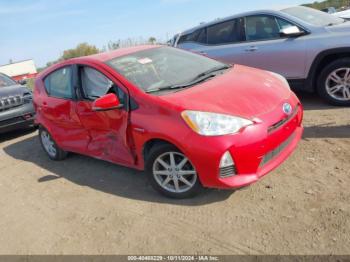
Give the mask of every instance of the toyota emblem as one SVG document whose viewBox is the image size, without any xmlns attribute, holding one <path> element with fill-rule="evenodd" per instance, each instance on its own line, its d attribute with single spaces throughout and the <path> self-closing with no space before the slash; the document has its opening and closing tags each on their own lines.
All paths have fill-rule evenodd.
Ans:
<svg viewBox="0 0 350 262">
<path fill-rule="evenodd" d="M 287 115 L 291 115 L 292 111 L 292 107 L 289 103 L 285 103 L 283 106 L 283 112 Z"/>
</svg>

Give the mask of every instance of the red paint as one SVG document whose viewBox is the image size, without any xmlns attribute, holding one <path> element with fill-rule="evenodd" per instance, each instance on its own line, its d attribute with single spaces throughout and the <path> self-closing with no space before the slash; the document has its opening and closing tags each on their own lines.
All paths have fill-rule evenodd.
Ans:
<svg viewBox="0 0 350 262">
<path fill-rule="evenodd" d="M 39 74 L 36 73 L 32 74 L 27 74 L 15 76 L 10 77 L 16 81 L 18 81 L 26 79 L 33 79 Z"/>
<path fill-rule="evenodd" d="M 104 63 L 110 59 L 157 46 L 120 49 L 113 52 L 87 57 L 74 59 L 55 65 L 39 75 L 35 82 L 34 101 L 37 112 L 37 123 L 45 127 L 51 134 L 59 146 L 68 151 L 76 152 L 142 170 L 144 169 L 143 147 L 152 139 L 161 139 L 178 147 L 191 161 L 197 170 L 202 184 L 206 187 L 227 188 L 240 187 L 253 183 L 281 164 L 294 150 L 302 135 L 303 129 L 302 125 L 303 111 L 299 101 L 292 91 L 287 89 L 282 81 L 269 73 L 264 71 L 237 65 L 223 75 L 183 91 L 161 96 L 155 96 L 144 93 Z M 134 99 L 138 105 L 138 109 L 128 112 L 126 110 L 94 111 L 93 106 L 112 107 L 117 106 L 118 102 L 111 95 L 94 102 L 65 100 L 49 97 L 46 93 L 43 82 L 46 75 L 63 66 L 72 64 L 88 65 L 104 73 Z M 190 129 L 181 117 L 183 110 L 194 110 L 234 115 L 256 120 L 254 125 L 245 128 L 238 134 L 214 137 L 201 136 Z M 219 177 L 219 167 L 220 159 L 226 151 L 230 152 L 236 164 L 238 175 L 224 179 Z M 283 104 L 287 102 L 295 108 L 299 105 L 298 112 L 283 126 L 270 134 L 268 128 L 286 117 L 282 109 Z M 263 156 L 275 149 L 290 137 L 291 141 L 281 154 L 264 166 L 260 166 Z"/>
<path fill-rule="evenodd" d="M 114 94 L 108 94 L 96 100 L 93 103 L 93 110 L 96 111 L 105 111 L 109 110 L 116 109 L 120 106 L 120 103 L 118 97 Z"/>
</svg>

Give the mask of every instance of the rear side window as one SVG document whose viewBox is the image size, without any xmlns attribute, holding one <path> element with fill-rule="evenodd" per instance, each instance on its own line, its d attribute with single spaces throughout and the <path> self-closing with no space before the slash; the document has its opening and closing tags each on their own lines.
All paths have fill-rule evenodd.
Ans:
<svg viewBox="0 0 350 262">
<path fill-rule="evenodd" d="M 73 98 L 72 79 L 72 68 L 70 67 L 65 67 L 55 71 L 46 77 L 44 81 L 46 90 L 49 95 L 54 97 L 66 99 L 71 99 Z"/>
<path fill-rule="evenodd" d="M 240 19 L 237 19 L 225 22 L 208 27 L 207 30 L 208 44 L 214 45 L 223 44 L 227 44 L 232 43 L 239 42 L 243 40 L 241 33 L 240 26 Z"/>
<path fill-rule="evenodd" d="M 206 28 L 202 28 L 190 34 L 185 35 L 181 36 L 177 44 L 181 44 L 187 42 L 195 42 L 205 44 L 207 44 L 207 32 Z"/>
<path fill-rule="evenodd" d="M 206 28 L 204 28 L 200 30 L 199 33 L 198 37 L 197 42 L 200 43 L 206 44 L 207 42 L 207 32 Z"/>
<path fill-rule="evenodd" d="M 264 15 L 260 15 L 258 16 L 252 16 L 246 17 L 246 40 L 249 41 L 257 41 L 275 39 L 280 38 L 280 26 L 277 22 L 275 17 L 271 16 Z M 281 25 L 284 26 L 286 25 Z"/>
<path fill-rule="evenodd" d="M 192 33 L 181 36 L 178 42 L 178 44 L 180 44 L 186 42 L 197 42 L 198 39 L 200 34 L 201 34 L 202 30 L 198 30 Z"/>
<path fill-rule="evenodd" d="M 0 75 L 0 87 L 4 87 L 14 85 L 18 84 L 10 78 L 5 75 L 1 74 Z"/>
</svg>

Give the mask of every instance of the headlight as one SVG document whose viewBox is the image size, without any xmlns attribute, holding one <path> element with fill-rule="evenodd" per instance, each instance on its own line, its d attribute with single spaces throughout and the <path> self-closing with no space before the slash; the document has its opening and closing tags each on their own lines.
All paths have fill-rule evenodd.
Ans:
<svg viewBox="0 0 350 262">
<path fill-rule="evenodd" d="M 232 134 L 239 132 L 243 128 L 253 124 L 253 122 L 249 120 L 243 118 L 227 115 L 214 113 L 195 111 L 183 111 L 182 116 L 185 121 L 190 128 L 197 133 L 204 136 L 218 136 Z"/>
<path fill-rule="evenodd" d="M 279 74 L 273 72 L 269 72 L 270 74 L 282 81 L 289 90 L 290 90 L 290 86 L 286 78 L 283 76 Z"/>
</svg>

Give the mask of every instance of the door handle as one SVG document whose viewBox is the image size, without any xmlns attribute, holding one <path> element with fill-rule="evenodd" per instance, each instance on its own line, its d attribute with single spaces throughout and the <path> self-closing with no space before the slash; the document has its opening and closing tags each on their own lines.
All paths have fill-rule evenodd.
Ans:
<svg viewBox="0 0 350 262">
<path fill-rule="evenodd" d="M 247 48 L 246 47 L 245 51 L 250 52 L 254 52 L 258 50 L 258 47 L 254 46 L 251 46 Z"/>
<path fill-rule="evenodd" d="M 200 51 L 199 54 L 206 56 L 207 56 L 207 53 L 203 51 Z"/>
</svg>

